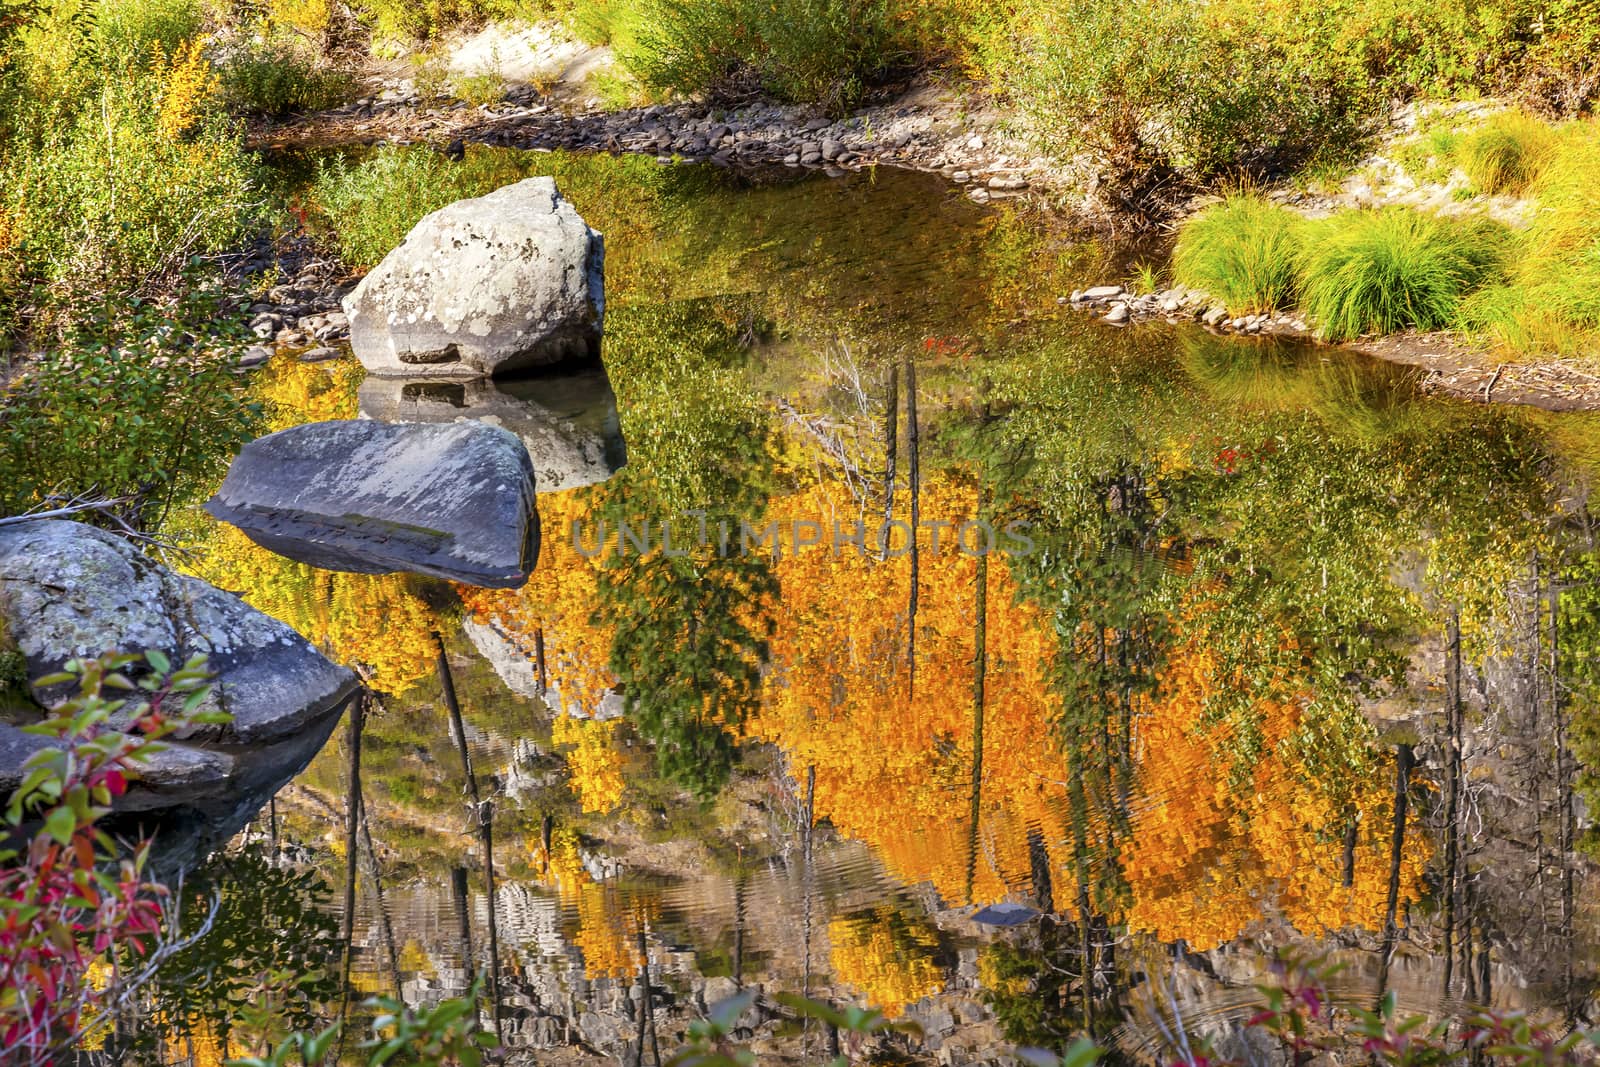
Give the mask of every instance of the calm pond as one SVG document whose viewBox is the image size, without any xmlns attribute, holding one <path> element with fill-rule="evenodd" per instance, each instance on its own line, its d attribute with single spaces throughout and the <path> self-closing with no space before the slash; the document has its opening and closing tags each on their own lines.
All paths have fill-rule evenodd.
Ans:
<svg viewBox="0 0 1600 1067">
<path fill-rule="evenodd" d="M 776 993 L 873 1006 L 922 1025 L 879 1052 L 946 1064 L 1003 1060 L 1016 1044 L 1055 1046 L 1086 1030 L 1137 1060 L 1157 1053 L 1163 1016 L 1219 1034 L 1249 1017 L 1273 955 L 1285 947 L 1342 961 L 1336 992 L 1361 1007 L 1390 989 L 1413 1011 L 1481 1001 L 1583 1018 L 1599 960 L 1588 838 L 1600 596 L 1587 487 L 1600 467 L 1598 420 L 1428 398 L 1412 372 L 1337 351 L 1151 324 L 1116 330 L 1063 305 L 1070 290 L 1129 273 L 1128 256 L 1063 239 L 1017 202 L 978 206 L 940 179 L 911 174 L 754 178 L 642 159 L 503 152 L 468 157 L 487 187 L 547 172 L 607 240 L 606 368 L 501 385 L 366 381 L 353 359 L 311 365 L 280 357 L 247 379 L 272 428 L 327 418 L 492 419 L 526 438 L 539 471 L 543 550 L 529 585 L 509 593 L 315 570 L 274 556 L 197 514 L 173 522 L 198 549 L 191 570 L 291 624 L 341 662 L 359 665 L 377 693 L 362 734 L 353 986 L 423 1004 L 466 992 L 474 971 L 491 972 L 505 1041 L 551 1062 L 630 1057 L 644 996 L 663 1058 L 705 1006 L 748 988 L 763 994 L 745 1036 L 778 1058 L 824 1060 L 827 1028 L 779 1025 Z M 223 931 L 263 966 L 337 966 L 350 738 L 345 730 L 195 885 L 221 885 Z M 474 818 L 440 680 L 438 632 L 447 651 L 482 816 Z M 484 875 L 491 817 L 494 890 Z M 337 1001 L 326 981 L 305 998 Z"/>
</svg>

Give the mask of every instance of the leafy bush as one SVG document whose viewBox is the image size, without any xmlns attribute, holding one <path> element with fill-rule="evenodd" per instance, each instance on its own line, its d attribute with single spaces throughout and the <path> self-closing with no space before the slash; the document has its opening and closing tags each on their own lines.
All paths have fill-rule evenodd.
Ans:
<svg viewBox="0 0 1600 1067">
<path fill-rule="evenodd" d="M 857 102 L 866 89 L 912 58 L 914 45 L 902 17 L 907 6 L 892 0 L 640 0 L 633 12 L 613 7 L 590 25 L 616 42 L 619 61 L 647 87 L 662 91 L 731 96 L 759 87 L 785 101 L 817 103 L 839 111 Z"/>
<path fill-rule="evenodd" d="M 144 65 L 153 54 L 174 56 L 186 43 L 200 36 L 205 16 L 199 0 L 98 0 L 94 7 L 93 34 L 95 50 L 102 62 L 110 64 L 126 60 Z"/>
<path fill-rule="evenodd" d="M 1426 329 L 1443 327 L 1455 321 L 1459 304 L 1470 291 L 1497 278 L 1508 243 L 1504 228 L 1482 221 L 1451 221 L 1400 208 L 1379 210 L 1347 212 L 1311 225 L 1307 231 L 1300 283 L 1304 306 L 1323 337 L 1337 342 L 1370 332 L 1383 333 L 1410 327 Z"/>
<path fill-rule="evenodd" d="M 25 841 L 25 846 L 0 849 L 0 1036 L 10 1064 L 51 1064 L 70 1057 L 84 1035 L 110 1026 L 109 1007 L 148 981 L 155 967 L 176 945 L 163 937 L 165 888 L 144 878 L 148 841 L 120 860 L 110 839 L 97 825 L 162 737 L 198 724 L 225 721 L 228 716 L 196 710 L 206 694 L 204 659 L 196 658 L 174 672 L 164 656 L 151 652 L 145 658 L 152 672 L 136 685 L 121 672 L 137 662 L 132 655 L 108 655 L 96 661 L 69 663 L 69 673 L 40 680 L 41 685 L 77 681 L 79 693 L 29 732 L 54 738 L 57 744 L 30 756 L 4 814 L 4 839 Z M 94 967 L 105 967 L 108 980 L 91 980 Z M 112 717 L 125 726 L 111 731 Z M 126 700 L 107 690 L 128 692 Z"/>
<path fill-rule="evenodd" d="M 395 146 L 383 146 L 356 163 L 340 158 L 320 163 L 311 194 L 332 232 L 343 260 L 353 268 L 368 268 L 376 264 L 405 238 L 410 229 L 425 215 L 469 194 L 463 170 L 434 152 L 409 150 Z"/>
<path fill-rule="evenodd" d="M 209 107 L 215 84 L 196 44 L 145 75 L 107 86 L 93 103 L 34 142 L 18 142 L 6 148 L 3 163 L 9 178 L 0 194 L 0 218 L 8 218 L 13 237 L 5 254 L 15 275 L 68 292 L 152 292 L 172 282 L 192 256 L 220 252 L 233 246 L 262 216 L 256 197 L 255 165 L 234 134 Z"/>
<path fill-rule="evenodd" d="M 1549 162 L 1557 143 L 1557 134 L 1546 122 L 1522 112 L 1512 111 L 1494 116 L 1482 127 L 1463 140 L 1459 147 L 1461 165 L 1477 190 L 1489 194 L 1520 194 L 1535 180 Z"/>
<path fill-rule="evenodd" d="M 293 111 L 316 111 L 336 106 L 351 95 L 353 81 L 347 73 L 321 64 L 287 41 L 270 40 L 251 43 L 228 59 L 221 72 L 223 94 L 231 107 L 241 111 L 271 116 L 280 116 Z"/>
<path fill-rule="evenodd" d="M 482 1049 L 498 1046 L 494 1034 L 476 1030 L 476 1007 L 481 989 L 481 980 L 475 981 L 466 997 L 447 999 L 431 1009 L 417 1010 L 390 998 L 371 998 L 362 1005 L 374 1014 L 371 1036 L 359 1043 L 359 1050 L 367 1055 L 360 1062 L 376 1067 L 392 1064 L 406 1064 L 421 1067 L 478 1067 L 483 1063 Z M 266 1056 L 226 1060 L 227 1067 L 328 1067 L 335 1063 L 350 1062 L 341 1057 L 340 1026 L 336 1025 L 317 1034 L 301 1031 L 292 1033 Z"/>
<path fill-rule="evenodd" d="M 189 283 L 175 296 L 158 302 L 115 297 L 83 302 L 68 309 L 73 323 L 61 347 L 42 356 L 6 392 L 0 438 L 0 510 L 16 514 L 57 495 L 97 494 L 120 500 L 124 520 L 146 528 L 157 526 L 170 505 L 214 485 L 239 447 L 252 436 L 258 411 L 245 397 L 232 369 L 243 338 L 237 310 L 214 283 Z"/>
<path fill-rule="evenodd" d="M 1257 195 L 1240 192 L 1184 222 L 1172 256 L 1174 276 L 1181 284 L 1206 290 L 1234 312 L 1247 313 L 1278 309 L 1293 304 L 1297 288 L 1297 269 L 1303 220 L 1292 212 Z"/>
<path fill-rule="evenodd" d="M 1357 146 L 1377 103 L 1365 78 L 1338 67 L 1309 65 L 1286 48 L 1293 37 L 1261 33 L 1218 4 L 1175 4 L 1146 0 L 1111 6 L 1080 0 L 1065 3 L 1025 0 L 1010 31 L 1018 43 L 989 49 L 990 74 L 1009 90 L 1040 139 L 1062 155 L 1090 153 L 1116 201 L 1140 207 L 1175 170 L 1202 180 L 1233 172 L 1273 172 L 1313 160 L 1346 155 Z"/>
</svg>

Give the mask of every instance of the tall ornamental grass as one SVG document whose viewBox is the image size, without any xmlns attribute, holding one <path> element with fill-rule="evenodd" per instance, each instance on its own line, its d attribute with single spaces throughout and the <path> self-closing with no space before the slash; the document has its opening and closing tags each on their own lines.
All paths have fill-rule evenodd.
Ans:
<svg viewBox="0 0 1600 1067">
<path fill-rule="evenodd" d="M 1304 221 L 1292 212 L 1257 195 L 1239 191 L 1187 221 L 1180 230 L 1173 256 L 1173 273 L 1178 283 L 1206 290 L 1237 314 L 1275 310 L 1293 305 L 1298 289 L 1297 269 Z"/>
<path fill-rule="evenodd" d="M 1449 220 L 1396 207 L 1374 211 L 1350 211 L 1310 225 L 1305 252 L 1301 262 L 1302 305 L 1322 337 L 1338 342 L 1365 334 L 1391 332 L 1407 328 L 1434 329 L 1454 324 L 1462 299 L 1473 290 L 1499 277 L 1507 251 L 1508 233 L 1503 227 L 1480 220 Z"/>
</svg>

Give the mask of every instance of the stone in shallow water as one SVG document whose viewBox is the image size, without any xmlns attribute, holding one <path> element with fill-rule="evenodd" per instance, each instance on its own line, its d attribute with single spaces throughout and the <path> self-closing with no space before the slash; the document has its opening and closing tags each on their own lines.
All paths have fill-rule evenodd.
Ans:
<svg viewBox="0 0 1600 1067">
<path fill-rule="evenodd" d="M 533 465 L 538 493 L 558 492 L 605 481 L 626 463 L 626 449 L 619 422 L 615 396 L 602 366 L 524 379 L 483 379 L 471 381 L 411 380 L 369 376 L 359 386 L 359 405 L 363 417 L 390 423 L 449 423 L 464 420 L 480 421 L 509 430 L 523 441 Z"/>
<path fill-rule="evenodd" d="M 32 695 L 47 708 L 70 695 L 70 686 L 39 686 L 37 680 L 59 671 L 68 660 L 111 652 L 162 651 L 175 665 L 203 653 L 216 677 L 208 703 L 233 715 L 231 724 L 198 726 L 152 757 L 131 789 L 116 805 L 117 818 L 139 818 L 144 829 L 160 829 L 163 854 L 169 859 L 191 858 L 230 838 L 278 788 L 300 771 L 323 745 L 358 683 L 352 671 L 331 663 L 290 628 L 200 580 L 171 572 L 114 535 L 81 523 L 43 519 L 0 529 L 0 616 L 25 661 Z M 22 761 L 46 741 L 0 723 L 0 794 L 20 781 Z"/>
<path fill-rule="evenodd" d="M 507 186 L 485 196 L 455 202 L 421 219 L 406 237 L 343 301 L 354 353 L 368 371 L 379 374 L 479 377 L 598 355 L 604 308 L 603 241 L 559 192 L 552 178 L 540 176 Z"/>
<path fill-rule="evenodd" d="M 324 569 L 373 574 L 407 571 L 490 588 L 516 588 L 525 583 L 537 558 L 539 539 L 533 470 L 527 450 L 512 432 L 470 420 L 446 425 L 394 425 L 362 419 L 303 424 L 252 441 L 235 459 L 221 488 L 205 507 L 211 515 L 236 526 L 259 545 L 280 555 Z"/>
</svg>

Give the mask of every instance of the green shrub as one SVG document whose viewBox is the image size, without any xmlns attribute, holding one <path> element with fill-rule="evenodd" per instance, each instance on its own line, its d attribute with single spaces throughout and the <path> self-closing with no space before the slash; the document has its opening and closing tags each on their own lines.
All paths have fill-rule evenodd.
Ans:
<svg viewBox="0 0 1600 1067">
<path fill-rule="evenodd" d="M 1304 308 L 1316 324 L 1319 335 L 1331 340 L 1345 340 L 1367 333 L 1384 333 L 1410 327 L 1425 329 L 1440 328 L 1455 321 L 1461 300 L 1474 289 L 1497 278 L 1507 247 L 1507 230 L 1486 221 L 1447 220 L 1405 209 L 1392 209 L 1348 212 L 1310 225 L 1306 234 L 1300 284 Z"/>
<path fill-rule="evenodd" d="M 173 56 L 183 44 L 201 34 L 205 17 L 199 0 L 98 0 L 93 20 L 93 41 L 99 57 L 106 63 L 129 60 L 142 64 L 148 63 L 154 50 L 167 57 Z"/>
<path fill-rule="evenodd" d="M 1252 313 L 1288 307 L 1295 300 L 1302 219 L 1290 211 L 1254 194 L 1236 193 L 1183 223 L 1173 254 L 1173 276 L 1183 285 L 1204 289 L 1236 313 Z"/>
<path fill-rule="evenodd" d="M 357 163 L 340 158 L 320 163 L 311 194 L 336 242 L 342 259 L 354 269 L 368 268 L 376 264 L 405 238 L 410 229 L 425 215 L 469 194 L 462 170 L 434 152 L 410 150 L 396 146 L 383 146 Z"/>
<path fill-rule="evenodd" d="M 1288 35 L 1259 33 L 1211 3 L 1179 4 L 1150 0 L 1108 6 L 1087 0 L 1025 0 L 1012 31 L 1018 44 L 989 48 L 990 74 L 1009 91 L 1043 142 L 1060 155 L 1091 154 L 1114 200 L 1141 207 L 1174 170 L 1202 180 L 1237 172 L 1274 172 L 1333 155 L 1347 156 L 1355 149 L 1379 102 L 1362 73 L 1311 64 L 1287 50 Z"/>
<path fill-rule="evenodd" d="M 0 194 L 0 210 L 14 234 L 9 251 L 20 274 L 60 291 L 153 291 L 172 279 L 190 257 L 229 249 L 261 219 L 253 161 L 232 129 L 207 111 L 190 76 L 169 72 L 166 77 L 144 76 L 108 87 L 83 112 L 33 143 L 13 143 L 3 163 L 9 178 Z"/>
<path fill-rule="evenodd" d="M 3 394 L 4 418 L 0 422 L 0 514 L 18 514 L 54 495 L 88 494 L 127 500 L 119 510 L 128 522 L 148 529 L 159 526 L 170 506 L 210 490 L 223 475 L 230 459 L 257 428 L 258 410 L 244 395 L 233 367 L 246 336 L 236 307 L 219 284 L 196 273 L 182 278 L 173 295 L 154 302 L 117 295 L 82 301 L 70 308 L 72 325 L 60 344 L 33 362 Z"/>
<path fill-rule="evenodd" d="M 238 111 L 279 117 L 293 111 L 316 111 L 336 106 L 351 95 L 354 81 L 347 73 L 321 64 L 285 40 L 254 42 L 229 58 L 221 72 L 223 92 L 228 104 Z"/>
<path fill-rule="evenodd" d="M 459 76 L 453 79 L 451 85 L 453 94 L 461 100 L 474 105 L 483 105 L 497 103 L 505 98 L 505 83 L 498 74 L 486 71 L 475 74 Z"/>
<path fill-rule="evenodd" d="M 1535 180 L 1549 162 L 1557 142 L 1557 131 L 1541 120 L 1517 110 L 1493 116 L 1485 125 L 1462 140 L 1458 152 L 1462 168 L 1478 191 L 1490 194 L 1521 194 Z"/>
<path fill-rule="evenodd" d="M 620 63 L 647 87 L 662 91 L 730 96 L 758 87 L 785 101 L 818 103 L 835 110 L 849 108 L 873 84 L 910 59 L 914 48 L 896 0 L 640 0 L 632 13 L 614 4 L 591 31 L 603 33 L 615 43 Z"/>
</svg>

